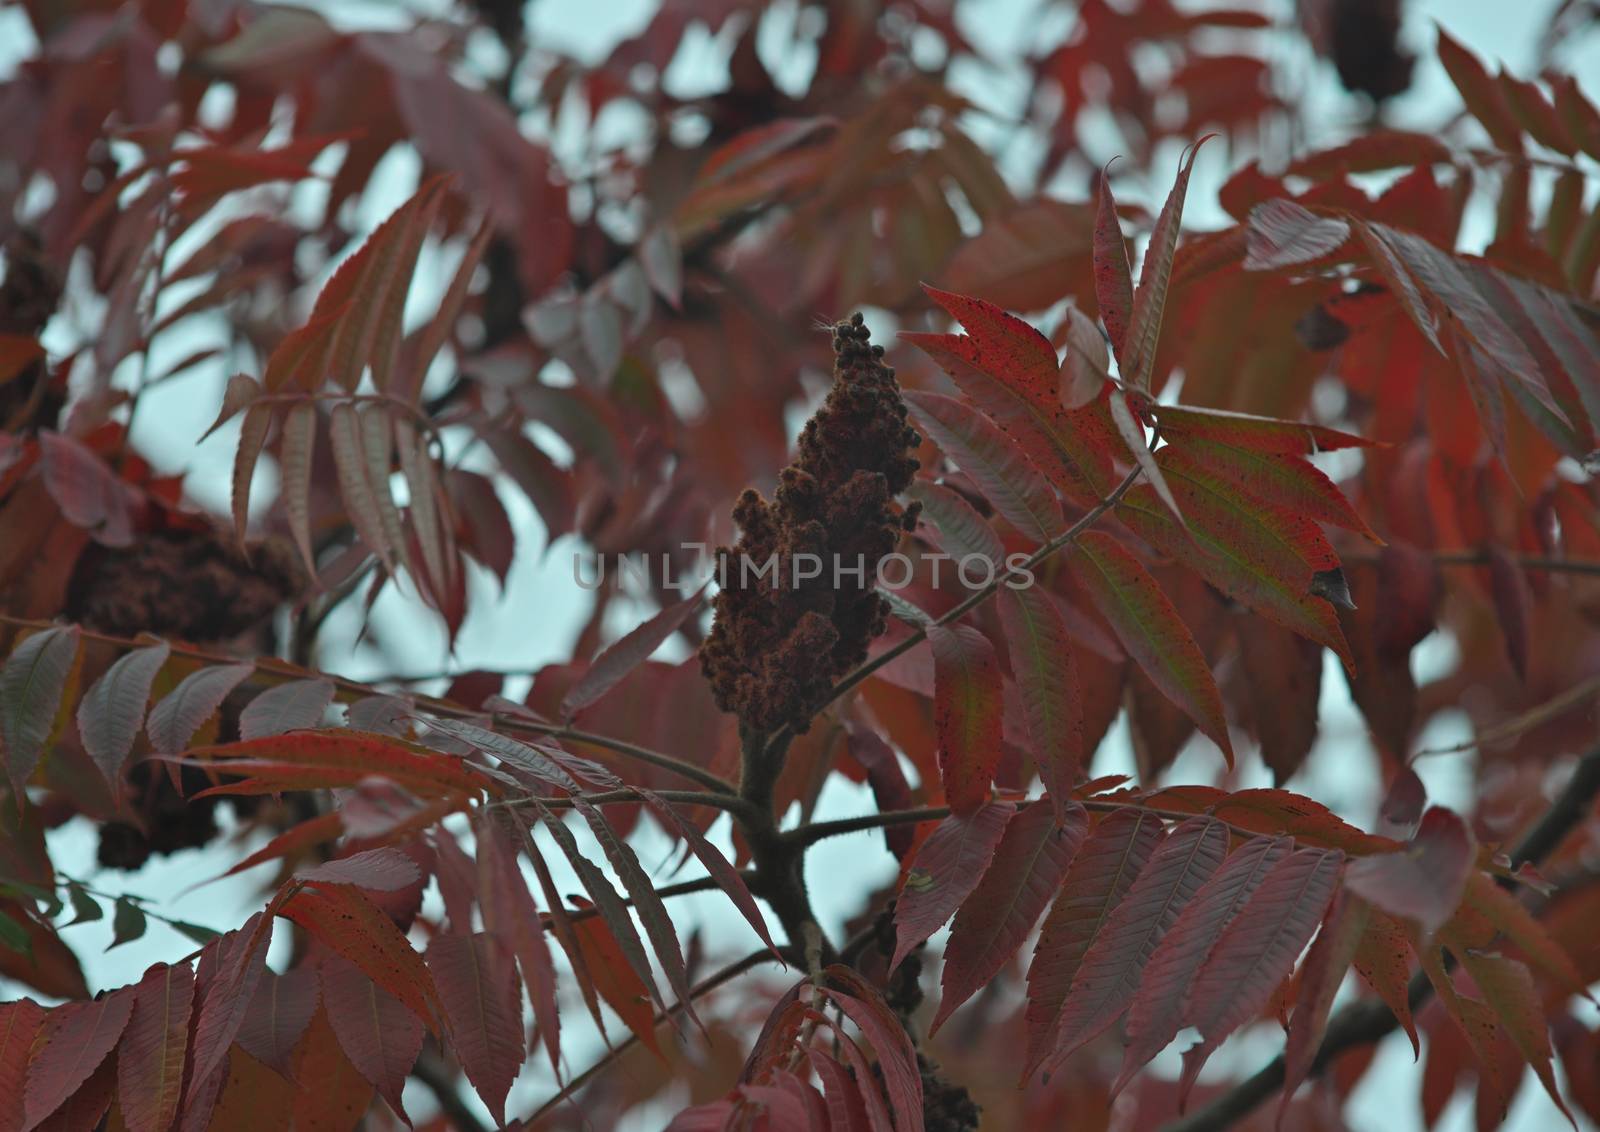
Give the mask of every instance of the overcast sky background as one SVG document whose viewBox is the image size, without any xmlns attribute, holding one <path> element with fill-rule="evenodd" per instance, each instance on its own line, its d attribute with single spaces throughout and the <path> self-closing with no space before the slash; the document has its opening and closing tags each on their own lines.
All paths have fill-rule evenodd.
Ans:
<svg viewBox="0 0 1600 1132">
<path fill-rule="evenodd" d="M 391 586 L 375 612 L 385 651 L 358 643 L 355 617 L 336 618 L 324 638 L 323 665 L 358 680 L 388 673 L 489 668 L 525 671 L 569 658 L 573 638 L 587 617 L 591 597 L 573 583 L 572 556 L 579 547 L 569 536 L 548 547 L 537 516 L 515 491 L 502 496 L 518 530 L 518 554 L 503 596 L 482 576 L 453 658 L 433 617 Z M 1535 71 L 1535 43 L 1554 0 L 1410 0 L 1403 39 L 1419 56 L 1414 86 L 1396 105 L 1399 126 L 1437 127 L 1459 103 L 1431 49 L 1435 20 L 1480 55 L 1527 77 Z M 223 929 L 234 926 L 260 907 L 268 869 L 185 894 L 187 887 L 226 868 L 254 843 L 154 858 L 141 874 L 96 873 L 94 829 L 81 820 L 50 835 L 57 869 L 111 893 L 129 891 L 162 900 L 169 915 Z M 228 473 L 238 430 L 230 427 L 195 446 L 215 412 L 229 368 L 222 362 L 153 390 L 142 399 L 135 440 L 163 470 L 190 469 L 190 493 L 219 511 L 226 510 Z M 1378 791 L 1377 765 L 1336 664 L 1325 664 L 1320 747 L 1293 784 L 1359 824 L 1370 825 Z M 539 0 L 530 9 L 531 42 L 597 60 L 649 18 L 657 0 Z M 875 833 L 823 841 L 808 857 L 808 874 L 822 924 L 835 934 L 868 888 L 892 877 L 895 865 Z M 1346 1110 L 1353 1128 L 1399 1132 L 1420 1129 L 1419 1076 L 1403 1036 L 1392 1034 Z M 190 943 L 153 921 L 145 938 L 105 954 L 110 920 L 69 929 L 94 990 L 134 982 L 148 965 L 189 951 Z M 995 60 L 1018 60 L 1039 34 L 1035 0 L 975 0 L 959 9 L 961 27 Z M 952 73 L 952 83 L 980 106 L 1010 117 L 1019 113 L 1027 90 L 1022 69 L 966 67 Z M 709 924 L 719 952 L 740 955 L 756 939 L 719 894 L 675 900 L 670 907 L 679 925 Z M 727 39 L 717 43 L 702 32 L 693 33 L 665 79 L 677 94 L 716 87 L 726 74 Z M 1328 66 L 1308 69 L 1314 140 L 1338 141 L 1354 126 L 1360 105 L 1340 91 Z M 370 228 L 416 187 L 417 162 L 398 152 L 385 160 L 359 213 Z M 1214 193 L 1231 168 L 1227 155 L 1214 145 L 1197 162 L 1185 220 L 1198 228 L 1224 223 Z M 1422 760 L 1417 766 L 1435 802 L 1469 808 L 1472 788 L 1470 754 Z M 404 26 L 416 11 L 439 12 L 438 0 L 401 4 L 340 0 L 316 5 L 348 26 Z M 1281 1034 L 1264 1027 L 1232 1042 L 1209 1065 L 1204 1080 L 1250 1070 L 1281 1049 Z M 1566 1123 L 1540 1090 L 1524 1083 L 1507 1127 L 1529 1132 Z M 508 1114 L 528 1113 L 553 1088 L 547 1066 L 532 1060 L 513 1090 Z M 0 73 L 34 50 L 19 11 L 0 11 Z M 600 1049 L 579 1009 L 569 1009 L 565 1046 L 570 1072 L 580 1071 Z M 818 804 L 823 817 L 872 811 L 871 794 L 834 778 Z M 786 56 L 783 29 L 776 25 L 758 45 L 773 74 L 804 76 L 811 62 L 800 53 Z M 1125 723 L 1119 721 L 1096 754 L 1095 775 L 1133 771 Z M 1600 36 L 1566 59 L 1592 98 L 1600 95 Z M 1171 770 L 1172 781 L 1201 780 L 1212 772 L 1214 752 L 1192 748 Z M 1420 676 L 1449 667 L 1452 645 L 1435 635 L 1412 658 Z M 1470 737 L 1463 716 L 1436 719 L 1419 744 L 1444 745 Z M 157 346 L 154 371 L 195 349 L 196 338 L 169 332 Z M 1459 1096 L 1438 1127 L 1455 1132 L 1473 1127 L 1471 1097 Z M 447 278 L 455 253 L 429 248 L 418 278 Z M 597 127 L 609 139 L 624 141 L 637 124 L 623 113 L 607 116 Z M 640 858 L 650 867 L 670 855 L 664 838 L 640 837 Z M 267 460 L 252 495 L 257 510 L 269 504 L 277 488 Z M 561 153 L 574 153 L 588 141 L 566 122 L 551 141 Z M 414 1115 L 432 1111 L 427 1094 L 413 1084 L 404 1098 Z M 413 315 L 426 315 L 437 296 L 423 284 L 412 295 Z M 648 610 L 618 603 L 615 628 L 622 632 Z M 1271 785 L 1258 760 L 1246 756 L 1240 763 L 1257 777 L 1243 785 Z M 51 349 L 68 349 L 75 327 L 52 327 Z M 1153 1068 L 1175 1077 L 1179 1058 L 1170 1049 Z M 315 209 L 317 189 L 297 190 L 296 207 Z M 670 1105 L 640 1118 L 638 1128 L 658 1127 Z M 1146 188 L 1146 203 L 1157 206 L 1167 187 L 1165 181 Z M 883 337 L 893 319 L 872 313 L 873 328 Z M 1119 184 L 1119 196 L 1137 200 L 1141 186 Z M 1483 242 L 1482 215 L 1466 240 Z M 1155 168 L 1176 167 L 1176 146 Z M 1018 164 L 1030 157 L 1024 146 L 1007 154 Z M 280 933 L 273 961 L 281 964 L 285 933 Z M 524 679 L 508 686 L 508 696 L 526 690 Z M 1107 131 L 1104 145 L 1115 152 L 1115 133 Z M 984 122 L 971 124 L 981 140 Z"/>
</svg>

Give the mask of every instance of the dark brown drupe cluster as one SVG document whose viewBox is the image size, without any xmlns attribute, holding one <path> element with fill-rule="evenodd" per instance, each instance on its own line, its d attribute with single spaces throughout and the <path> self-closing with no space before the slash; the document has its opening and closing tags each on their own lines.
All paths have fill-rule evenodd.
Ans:
<svg viewBox="0 0 1600 1132">
<path fill-rule="evenodd" d="M 895 547 L 900 531 L 914 528 L 918 505 L 899 511 L 892 500 L 909 486 L 919 464 L 910 454 L 919 443 L 892 369 L 882 362 L 883 347 L 871 345 L 860 313 L 833 327 L 834 382 L 826 400 L 800 434 L 797 460 L 782 471 L 773 501 L 747 488 L 732 512 L 742 534 L 736 546 L 717 550 L 721 590 L 715 600 L 715 623 L 701 650 L 702 665 L 720 709 L 737 714 L 745 728 L 765 734 L 785 725 L 803 732 L 836 680 L 866 658 L 868 644 L 886 625 L 888 605 L 873 589 L 877 565 Z M 795 581 L 820 561 L 820 576 Z"/>
<path fill-rule="evenodd" d="M 272 538 L 254 546 L 249 559 L 232 540 L 208 530 L 173 530 L 141 535 L 131 548 L 113 548 L 92 544 L 79 559 L 68 590 L 66 615 L 96 631 L 128 636 L 146 632 L 197 642 L 226 641 L 261 623 L 281 605 L 296 598 L 306 583 L 293 547 Z"/>
</svg>

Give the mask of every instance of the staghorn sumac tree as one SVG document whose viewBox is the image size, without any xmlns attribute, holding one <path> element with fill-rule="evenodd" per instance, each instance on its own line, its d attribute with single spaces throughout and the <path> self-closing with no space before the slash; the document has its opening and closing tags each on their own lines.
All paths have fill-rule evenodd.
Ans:
<svg viewBox="0 0 1600 1132">
<path fill-rule="evenodd" d="M 942 1 L 664 4 L 594 59 L 563 52 L 538 6 L 480 0 L 368 26 L 342 5 L 31 0 L 0 8 L 11 53 L 0 89 L 0 755 L 0 1130 L 427 1127 L 861 1129 L 1334 1127 L 1391 1030 L 1410 1038 L 1426 1123 L 1467 1090 L 1479 1128 L 1496 1127 L 1525 1087 L 1552 1119 L 1600 1120 L 1600 1036 L 1583 1001 L 1600 975 L 1593 840 L 1600 779 L 1600 305 L 1600 111 L 1559 57 L 1586 30 L 1584 5 L 1555 7 L 1537 77 L 1493 68 L 1441 29 L 1431 51 L 1406 42 L 1399 2 L 1240 6 L 1085 0 L 1021 45 L 994 42 L 981 14 Z M 493 659 L 469 643 L 553 542 L 640 567 L 556 586 Z M 152 858 L 184 853 L 199 880 L 253 894 L 243 923 L 197 923 L 137 891 Z M 127 985 L 108 985 L 74 925 L 109 918 L 114 946 L 160 932 L 170 954 Z M 1455 106 L 1406 105 L 1417 60 L 1447 72 Z M 1361 114 L 1331 126 L 1308 101 L 1314 82 L 1341 81 Z M 868 868 L 819 877 L 818 847 L 848 836 Z M 1282 1052 L 1257 1066 L 1229 1035 L 1277 1024 Z M 578 606 L 570 663 L 530 664 Z M 97 838 L 94 875 L 57 866 L 81 830 Z M 417 644 L 437 629 L 462 658 L 424 672 Z M 727 66 L 686 82 L 710 42 Z"/>
</svg>

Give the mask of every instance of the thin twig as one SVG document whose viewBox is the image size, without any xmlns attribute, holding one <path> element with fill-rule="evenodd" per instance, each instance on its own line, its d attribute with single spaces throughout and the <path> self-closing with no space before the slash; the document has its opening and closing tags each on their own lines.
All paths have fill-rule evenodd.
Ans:
<svg viewBox="0 0 1600 1132">
<path fill-rule="evenodd" d="M 1513 553 L 1508 555 L 1510 561 L 1524 569 L 1542 572 L 1600 576 L 1600 561 Z M 1434 565 L 1448 567 L 1475 567 L 1489 565 L 1489 552 L 1486 548 L 1427 552 Z M 1355 563 L 1373 564 L 1379 561 L 1380 554 L 1374 550 L 1356 550 L 1341 553 L 1341 558 L 1346 564 Z"/>
<path fill-rule="evenodd" d="M 1531 829 L 1519 841 L 1509 854 L 1513 869 L 1524 863 L 1537 863 L 1554 850 L 1589 811 L 1600 791 L 1600 748 L 1581 757 L 1567 785 Z M 1167 1126 L 1164 1132 L 1220 1132 L 1243 1118 L 1282 1087 L 1285 1075 L 1285 1058 L 1280 1054 L 1255 1074 L 1233 1086 L 1202 1109 Z M 1346 1007 L 1330 1022 L 1310 1071 L 1315 1075 L 1346 1050 L 1377 1041 L 1396 1029 L 1399 1022 L 1381 999 L 1366 999 Z M 1414 1013 L 1433 993 L 1432 984 L 1421 971 L 1408 984 L 1408 1000 Z M 1512 883 L 1506 878 L 1499 878 L 1502 885 Z"/>
<path fill-rule="evenodd" d="M 1513 738 L 1560 716 L 1587 699 L 1600 693 L 1600 676 L 1595 676 L 1526 711 L 1485 730 L 1470 740 L 1450 746 L 1420 750 L 1411 756 L 1411 760 L 1429 756 L 1459 753 L 1483 747 L 1491 747 L 1507 739 Z"/>
<path fill-rule="evenodd" d="M 949 806 L 935 806 L 882 812 L 804 825 L 789 831 L 783 836 L 793 843 L 808 846 L 825 838 L 893 826 L 942 819 L 951 814 Z M 1210 815 L 1151 807 L 1140 803 L 1091 798 L 1073 800 L 1086 809 L 1106 813 L 1122 810 L 1130 810 L 1149 814 L 1167 821 L 1179 822 Z M 1213 818 L 1240 838 L 1249 839 L 1271 835 L 1259 830 L 1253 830 L 1219 819 Z M 1019 810 L 1046 800 L 1042 797 L 1017 800 L 1013 802 Z"/>
<path fill-rule="evenodd" d="M 523 1123 L 530 1127 L 558 1104 L 571 1097 L 639 1041 L 637 1034 L 630 1034 L 628 1038 L 609 1050 L 597 1061 L 571 1080 L 530 1115 Z M 716 972 L 689 989 L 689 1000 L 697 999 L 736 977 L 774 958 L 772 950 L 764 948 Z M 652 1024 L 658 1027 L 672 1015 L 681 1011 L 686 1004 L 678 1001 L 665 1011 L 656 1012 Z M 791 954 L 786 960 L 794 963 L 795 957 Z"/>
</svg>

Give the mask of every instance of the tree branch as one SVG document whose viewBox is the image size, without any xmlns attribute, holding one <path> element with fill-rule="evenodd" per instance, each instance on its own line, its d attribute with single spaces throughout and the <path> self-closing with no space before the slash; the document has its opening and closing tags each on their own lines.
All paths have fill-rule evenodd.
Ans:
<svg viewBox="0 0 1600 1132">
<path fill-rule="evenodd" d="M 529 1116 L 523 1123 L 527 1126 L 534 1126 L 542 1116 L 581 1089 L 639 1041 L 637 1035 L 630 1033 L 629 1037 L 608 1051 L 597 1061 L 571 1080 Z M 776 958 L 771 950 L 763 948 L 709 976 L 689 989 L 689 1001 L 697 999 L 755 967 Z M 682 1011 L 685 1002 L 677 1002 L 666 1010 L 655 1014 L 652 1024 L 658 1027 L 672 1015 Z M 800 961 L 793 949 L 785 948 L 784 961 L 792 964 Z"/>
<path fill-rule="evenodd" d="M 1600 790 L 1600 747 L 1581 758 L 1566 786 L 1532 828 L 1526 832 L 1509 854 L 1513 867 L 1525 863 L 1537 863 L 1554 850 L 1588 812 Z M 1198 1111 L 1167 1126 L 1165 1132 L 1219 1132 L 1242 1119 L 1282 1087 L 1286 1066 L 1281 1054 L 1252 1076 L 1242 1081 Z M 1380 999 L 1367 999 L 1347 1006 L 1330 1023 L 1312 1066 L 1313 1076 L 1346 1050 L 1377 1041 L 1395 1029 L 1399 1022 Z M 1419 972 L 1408 985 L 1408 999 L 1414 1012 L 1434 993 L 1426 974 Z"/>
</svg>

